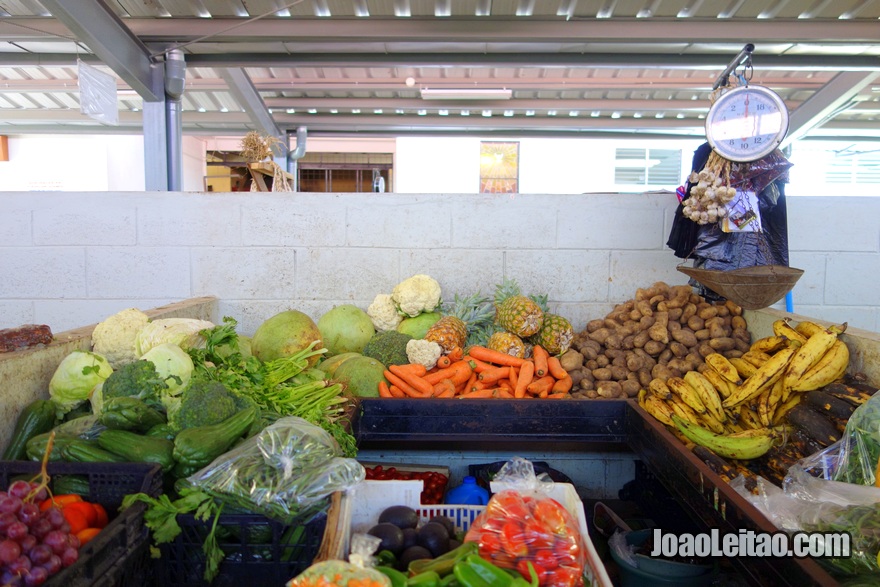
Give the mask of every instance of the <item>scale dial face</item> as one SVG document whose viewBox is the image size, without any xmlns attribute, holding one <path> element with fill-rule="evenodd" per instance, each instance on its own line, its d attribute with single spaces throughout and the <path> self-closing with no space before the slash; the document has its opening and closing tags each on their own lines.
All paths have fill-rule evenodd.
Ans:
<svg viewBox="0 0 880 587">
<path fill-rule="evenodd" d="M 746 162 L 758 160 L 774 151 L 786 135 L 789 125 L 789 114 L 784 102 L 774 91 L 762 86 L 739 86 L 724 93 L 713 103 L 706 118 L 706 134 L 708 142 L 718 154 L 729 160 L 737 162 Z"/>
</svg>

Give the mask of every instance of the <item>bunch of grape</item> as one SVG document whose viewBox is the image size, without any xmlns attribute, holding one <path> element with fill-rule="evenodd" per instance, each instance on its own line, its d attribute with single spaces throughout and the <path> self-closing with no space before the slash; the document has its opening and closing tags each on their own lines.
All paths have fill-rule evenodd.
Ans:
<svg viewBox="0 0 880 587">
<path fill-rule="evenodd" d="M 80 540 L 70 532 L 70 527 L 60 509 L 51 506 L 41 511 L 39 504 L 48 498 L 47 488 L 37 483 L 19 480 L 12 483 L 6 491 L 0 491 L 0 586 L 41 586 L 48 578 L 76 562 L 79 555 Z"/>
</svg>

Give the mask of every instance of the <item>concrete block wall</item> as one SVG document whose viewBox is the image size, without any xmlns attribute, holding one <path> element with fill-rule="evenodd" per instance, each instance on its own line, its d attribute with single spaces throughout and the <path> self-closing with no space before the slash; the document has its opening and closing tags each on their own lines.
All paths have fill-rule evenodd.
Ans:
<svg viewBox="0 0 880 587">
<path fill-rule="evenodd" d="M 569 318 L 577 329 L 633 296 L 636 289 L 660 280 L 673 284 L 686 283 L 686 276 L 675 269 L 679 261 L 665 245 L 676 202 L 672 194 L 479 195 L 475 194 L 263 194 L 0 192 L 0 328 L 25 323 L 45 323 L 60 331 L 96 322 L 125 307 L 148 308 L 208 294 L 219 298 L 217 321 L 227 314 L 239 320 L 242 333 L 251 333 L 261 321 L 284 309 L 296 308 L 317 318 L 336 304 L 351 303 L 366 308 L 377 293 L 389 293 L 397 282 L 415 273 L 427 273 L 439 280 L 446 298 L 479 290 L 489 294 L 504 275 L 515 278 L 527 293 L 549 292 L 551 309 Z M 796 312 L 873 331 L 880 331 L 880 198 L 831 197 L 827 198 L 788 198 L 791 265 L 807 270 L 793 291 Z"/>
</svg>

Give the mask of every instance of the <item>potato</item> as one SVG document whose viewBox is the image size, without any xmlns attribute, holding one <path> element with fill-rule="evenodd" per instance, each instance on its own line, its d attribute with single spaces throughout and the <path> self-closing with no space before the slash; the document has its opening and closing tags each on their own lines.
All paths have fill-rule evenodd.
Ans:
<svg viewBox="0 0 880 587">
<path fill-rule="evenodd" d="M 672 352 L 674 356 L 679 358 L 683 357 L 687 355 L 689 351 L 687 346 L 680 342 L 676 341 L 670 342 L 668 347 Z"/>
<path fill-rule="evenodd" d="M 590 399 L 597 399 L 599 398 L 598 394 L 595 390 L 591 389 L 590 389 L 586 391 L 585 395 Z"/>
<path fill-rule="evenodd" d="M 601 355 L 597 356 L 596 362 L 599 366 L 601 368 L 607 367 L 610 363 L 611 361 L 609 357 L 604 354 L 599 354 Z"/>
<path fill-rule="evenodd" d="M 732 332 L 732 337 L 743 341 L 749 343 L 751 342 L 751 335 L 747 330 L 743 329 L 734 329 Z"/>
<path fill-rule="evenodd" d="M 717 310 L 717 315 L 723 317 L 731 315 L 730 311 L 729 310 L 725 305 L 721 304 L 716 304 L 715 306 Z"/>
<path fill-rule="evenodd" d="M 616 398 L 620 396 L 622 392 L 621 384 L 616 381 L 602 381 L 596 385 L 596 390 L 599 396 L 600 397 L 610 399 Z"/>
<path fill-rule="evenodd" d="M 682 328 L 672 332 L 672 337 L 675 341 L 680 343 L 687 347 L 694 347 L 698 345 L 698 340 L 694 332 L 687 328 Z"/>
<path fill-rule="evenodd" d="M 608 336 L 610 336 L 612 332 L 609 328 L 603 326 L 603 327 L 591 332 L 588 334 L 589 338 L 603 345 Z"/>
<path fill-rule="evenodd" d="M 705 364 L 703 357 L 699 353 L 692 351 L 684 358 L 691 366 L 691 370 L 697 370 L 700 366 Z"/>
<path fill-rule="evenodd" d="M 582 376 L 581 381 L 586 380 L 590 382 L 594 381 L 594 377 L 590 368 L 589 370 L 586 366 L 581 370 L 582 372 Z"/>
<path fill-rule="evenodd" d="M 612 359 L 611 367 L 615 367 L 626 368 L 626 359 L 625 355 L 619 355 Z"/>
<path fill-rule="evenodd" d="M 605 327 L 604 320 L 600 319 L 596 319 L 588 322 L 586 326 L 586 330 L 588 333 L 592 333 L 601 328 Z"/>
<path fill-rule="evenodd" d="M 651 317 L 653 314 L 653 310 L 650 304 L 647 300 L 642 299 L 636 302 L 636 309 L 639 313 L 640 317 Z"/>
<path fill-rule="evenodd" d="M 615 317 L 614 318 L 610 317 L 606 317 L 604 321 L 605 327 L 613 331 L 616 331 L 622 327 L 622 322 Z"/>
<path fill-rule="evenodd" d="M 668 310 L 668 317 L 670 325 L 678 323 L 683 312 L 683 308 L 672 308 Z"/>
<path fill-rule="evenodd" d="M 655 322 L 648 330 L 649 335 L 652 340 L 666 344 L 669 342 L 669 333 L 667 328 L 668 320 L 668 312 L 659 311 L 654 314 Z"/>
<path fill-rule="evenodd" d="M 661 342 L 653 340 L 649 340 L 649 341 L 645 343 L 644 348 L 645 352 L 652 356 L 657 356 L 666 349 L 665 344 Z"/>
<path fill-rule="evenodd" d="M 633 349 L 633 353 L 640 357 L 645 367 L 651 369 L 657 362 L 655 358 L 651 356 L 646 352 L 642 349 Z"/>
<path fill-rule="evenodd" d="M 591 372 L 592 370 L 600 368 L 599 364 L 597 359 L 590 359 L 592 360 L 587 360 L 583 366 Z"/>
<path fill-rule="evenodd" d="M 665 304 L 666 300 L 666 296 L 662 294 L 658 294 L 649 299 L 649 303 L 652 308 L 657 308 L 660 303 Z"/>
<path fill-rule="evenodd" d="M 623 366 L 619 366 L 613 365 L 610 367 L 611 375 L 612 375 L 611 379 L 617 381 L 621 381 L 627 379 L 628 370 Z"/>
<path fill-rule="evenodd" d="M 629 316 L 630 320 L 634 321 L 638 321 L 642 316 L 642 314 L 638 309 L 634 309 L 629 312 Z"/>
<path fill-rule="evenodd" d="M 751 345 L 747 342 L 739 338 L 734 338 L 735 344 L 734 348 L 742 352 L 745 352 L 749 350 Z"/>
<path fill-rule="evenodd" d="M 692 290 L 690 286 L 685 285 L 683 286 L 676 286 L 672 288 L 670 298 L 666 304 L 668 309 L 683 308 L 689 301 Z"/>
<path fill-rule="evenodd" d="M 726 351 L 722 353 L 722 355 L 729 359 L 732 358 L 741 358 L 744 353 L 744 351 L 739 351 L 741 350 L 733 349 L 735 350 Z"/>
<path fill-rule="evenodd" d="M 642 386 L 636 381 L 627 380 L 620 382 L 621 389 L 624 394 L 628 397 L 632 398 L 637 397 L 640 390 Z"/>
<path fill-rule="evenodd" d="M 641 331 L 633 336 L 633 348 L 643 348 L 648 341 L 651 340 L 648 330 L 647 329 Z"/>
<path fill-rule="evenodd" d="M 654 324 L 656 320 L 653 315 L 649 316 L 643 316 L 639 321 L 640 330 L 646 330 Z"/>
<path fill-rule="evenodd" d="M 665 365 L 657 364 L 652 368 L 651 373 L 652 379 L 662 379 L 664 382 L 673 376 L 671 370 Z"/>
<path fill-rule="evenodd" d="M 651 370 L 647 368 L 642 368 L 637 373 L 639 380 L 640 385 L 647 388 L 653 378 L 651 374 Z"/>
<path fill-rule="evenodd" d="M 731 329 L 738 329 L 747 330 L 747 324 L 745 319 L 740 316 L 731 316 Z"/>
<path fill-rule="evenodd" d="M 625 365 L 628 370 L 632 372 L 637 372 L 645 366 L 643 361 L 641 357 L 634 353 L 627 353 L 625 361 L 626 365 Z"/>
<path fill-rule="evenodd" d="M 568 371 L 568 373 L 572 380 L 572 386 L 573 388 L 577 387 L 580 382 L 584 377 L 585 372 L 583 368 L 579 368 L 574 370 Z"/>
<path fill-rule="evenodd" d="M 577 351 L 570 349 L 559 358 L 562 367 L 568 372 L 581 368 L 584 363 L 584 355 Z"/>
<path fill-rule="evenodd" d="M 626 336 L 622 339 L 621 344 L 622 349 L 626 350 L 630 350 L 634 348 L 634 343 L 635 335 L 630 335 Z"/>
<path fill-rule="evenodd" d="M 740 306 L 730 300 L 726 300 L 724 305 L 729 309 L 731 315 L 736 316 L 741 316 L 743 310 Z"/>
<path fill-rule="evenodd" d="M 698 330 L 693 332 L 698 341 L 707 340 L 711 338 L 709 329 L 704 328 L 705 329 Z"/>
<path fill-rule="evenodd" d="M 679 319 L 682 323 L 687 323 L 690 318 L 696 314 L 696 306 L 694 303 L 688 302 L 682 310 L 682 313 Z"/>
<path fill-rule="evenodd" d="M 711 306 L 699 310 L 697 315 L 702 319 L 707 320 L 713 318 L 717 316 L 717 307 L 709 305 Z"/>
<path fill-rule="evenodd" d="M 700 317 L 695 315 L 689 318 L 686 324 L 691 330 L 695 332 L 704 328 L 705 328 L 705 321 Z"/>
<path fill-rule="evenodd" d="M 689 362 L 683 359 L 673 358 L 667 362 L 667 368 L 681 372 L 686 372 L 691 370 L 691 366 Z"/>
<path fill-rule="evenodd" d="M 613 332 L 606 338 L 604 343 L 606 347 L 610 349 L 614 349 L 618 350 L 622 348 L 622 341 L 623 337 L 617 332 Z"/>
<path fill-rule="evenodd" d="M 671 350 L 667 347 L 659 354 L 657 358 L 658 362 L 665 364 L 674 357 Z"/>
<path fill-rule="evenodd" d="M 591 346 L 582 345 L 579 350 L 579 351 L 583 356 L 585 360 L 595 360 L 599 353 L 599 350 Z"/>
<path fill-rule="evenodd" d="M 716 338 L 711 338 L 708 343 L 712 348 L 719 352 L 721 352 L 734 349 L 736 346 L 736 339 L 729 337 L 720 337 Z"/>
<path fill-rule="evenodd" d="M 593 378 L 597 381 L 608 381 L 612 379 L 612 372 L 610 368 L 604 367 L 603 368 L 595 369 L 592 372 Z"/>
<path fill-rule="evenodd" d="M 714 348 L 710 346 L 708 342 L 702 342 L 698 348 L 698 353 L 704 358 L 711 354 L 716 352 Z"/>
</svg>

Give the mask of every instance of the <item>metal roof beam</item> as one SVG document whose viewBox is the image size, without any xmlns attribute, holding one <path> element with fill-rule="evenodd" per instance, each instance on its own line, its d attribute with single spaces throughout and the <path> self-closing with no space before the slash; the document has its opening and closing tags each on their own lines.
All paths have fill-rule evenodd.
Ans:
<svg viewBox="0 0 880 587">
<path fill-rule="evenodd" d="M 781 146 L 784 146 L 804 136 L 814 129 L 821 126 L 831 118 L 855 104 L 854 97 L 880 75 L 878 71 L 871 72 L 841 72 L 803 102 L 789 115 L 789 131 Z"/>
<path fill-rule="evenodd" d="M 245 110 L 252 123 L 265 134 L 282 139 L 282 144 L 273 148 L 277 156 L 283 155 L 287 148 L 287 138 L 285 133 L 280 130 L 259 93 L 245 71 L 240 68 L 219 69 L 219 73 L 226 82 L 230 92 L 236 100 Z"/>
<path fill-rule="evenodd" d="M 103 0 L 43 0 L 42 4 L 59 20 L 65 25 L 76 38 L 86 44 L 102 62 L 107 65 L 141 96 L 148 101 L 160 101 L 164 99 L 164 87 L 155 87 L 154 78 L 151 71 L 154 66 L 150 58 L 150 53 L 146 46 L 138 39 L 106 5 Z"/>
</svg>

